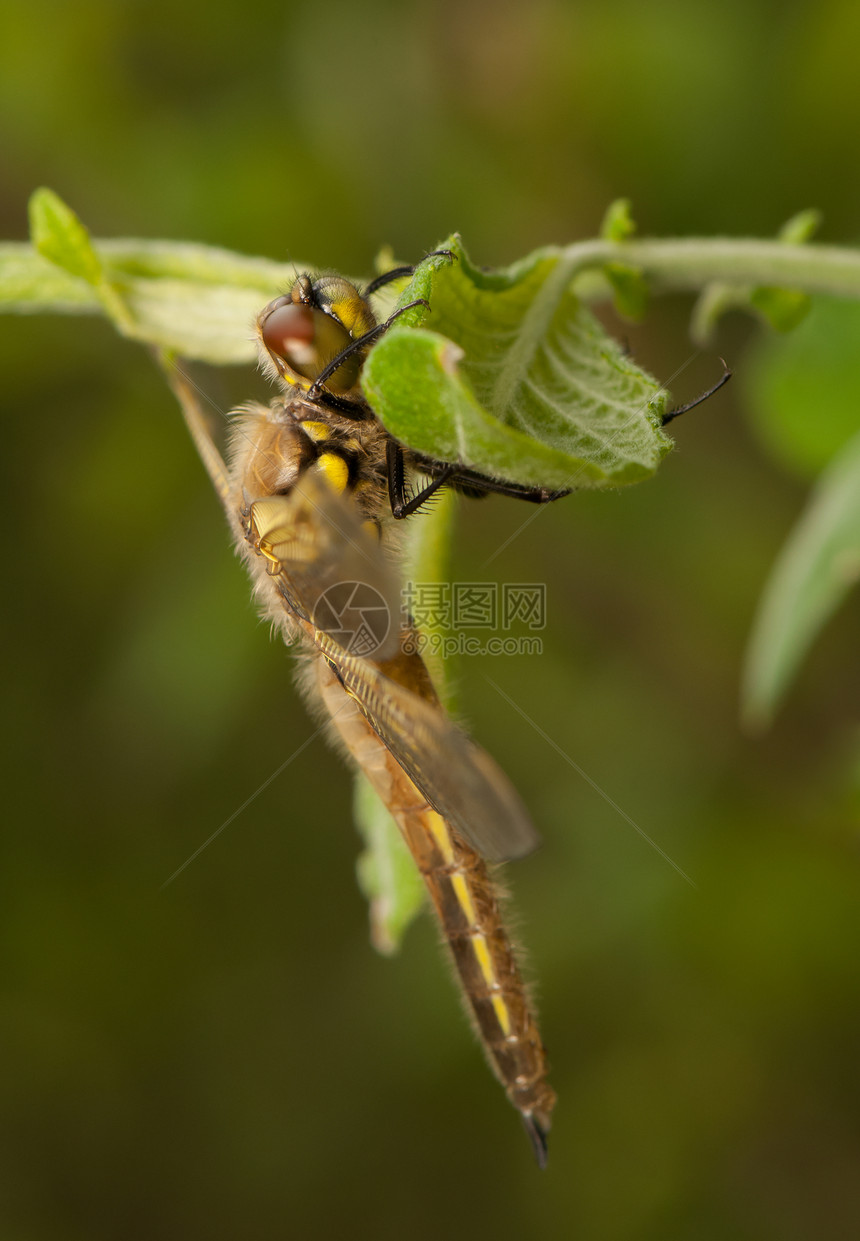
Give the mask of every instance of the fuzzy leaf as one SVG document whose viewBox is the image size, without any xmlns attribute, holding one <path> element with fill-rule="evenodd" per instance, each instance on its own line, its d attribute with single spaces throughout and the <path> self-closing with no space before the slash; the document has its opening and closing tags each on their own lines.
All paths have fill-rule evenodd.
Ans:
<svg viewBox="0 0 860 1241">
<path fill-rule="evenodd" d="M 641 321 L 646 313 L 649 297 L 648 285 L 640 268 L 618 262 L 612 262 L 605 265 L 604 272 L 613 290 L 615 306 L 619 314 L 635 322 Z M 611 203 L 604 216 L 599 235 L 606 241 L 622 244 L 636 233 L 636 225 L 631 214 L 630 199 L 620 198 Z"/>
<path fill-rule="evenodd" d="M 293 284 L 297 270 L 309 270 L 302 265 L 282 264 L 201 245 L 140 240 L 90 241 L 86 229 L 71 210 L 50 190 L 37 190 L 29 203 L 34 245 L 0 243 L 0 312 L 105 313 L 123 334 L 183 357 L 219 365 L 254 361 L 256 354 L 252 324 L 261 307 Z"/>
<path fill-rule="evenodd" d="M 810 297 L 801 291 L 775 288 L 768 286 L 762 286 L 753 290 L 750 296 L 751 304 L 767 321 L 775 330 L 783 333 L 791 331 L 799 325 L 810 311 L 812 303 Z"/>
<path fill-rule="evenodd" d="M 76 214 L 51 190 L 44 188 L 34 191 L 29 204 L 30 228 L 33 245 L 39 254 L 73 276 L 84 280 L 90 285 L 99 286 L 103 278 L 102 266 L 86 229 Z"/>
<path fill-rule="evenodd" d="M 765 727 L 816 635 L 860 577 L 860 434 L 850 441 L 822 475 L 807 508 L 780 553 L 762 597 L 748 650 L 743 691 L 743 714 L 752 727 Z"/>
<path fill-rule="evenodd" d="M 602 222 L 599 236 L 605 240 L 621 243 L 636 233 L 636 225 L 631 214 L 631 203 L 629 199 L 621 198 L 613 201 L 607 209 Z"/>
<path fill-rule="evenodd" d="M 822 220 L 822 214 L 818 209 L 810 208 L 802 211 L 793 216 L 783 225 L 778 234 L 778 239 L 788 244 L 803 244 L 811 240 L 820 227 Z"/>
<path fill-rule="evenodd" d="M 644 317 L 648 307 L 649 295 L 648 285 L 640 269 L 620 263 L 610 263 L 605 266 L 604 271 L 613 289 L 615 307 L 620 315 L 635 322 L 640 322 Z"/>
<path fill-rule="evenodd" d="M 94 245 L 103 262 L 104 283 L 97 288 L 46 260 L 30 244 L 0 243 L 0 311 L 19 313 L 107 313 L 113 318 L 113 308 L 104 306 L 105 284 L 121 299 L 127 317 L 122 330 L 137 339 L 191 359 L 218 365 L 253 362 L 256 354 L 252 330 L 253 318 L 266 303 L 290 286 L 297 271 L 293 264 L 280 264 L 199 245 L 133 240 L 95 241 Z"/>
<path fill-rule="evenodd" d="M 434 256 L 420 265 L 400 304 L 422 297 L 431 301 L 432 315 L 420 307 L 407 313 L 410 322 L 428 324 L 417 331 L 396 325 L 372 350 L 363 370 L 363 389 L 389 431 L 411 449 L 435 459 L 453 461 L 501 479 L 560 489 L 570 487 L 613 487 L 650 477 L 672 443 L 659 427 L 667 394 L 621 350 L 571 292 L 571 269 L 562 250 L 544 248 L 511 268 L 483 271 L 472 266 L 457 236 L 439 246 L 456 254 L 458 262 Z"/>
<path fill-rule="evenodd" d="M 82 279 L 71 275 L 38 253 L 31 244 L 15 242 L 0 243 L 0 311 L 24 313 L 43 312 L 68 313 L 99 313 L 100 301 L 93 287 Z"/>
</svg>

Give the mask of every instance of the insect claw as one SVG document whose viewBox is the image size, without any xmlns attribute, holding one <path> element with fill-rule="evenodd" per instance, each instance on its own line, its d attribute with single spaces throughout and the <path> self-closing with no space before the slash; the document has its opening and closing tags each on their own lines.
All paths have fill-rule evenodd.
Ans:
<svg viewBox="0 0 860 1241">
<path fill-rule="evenodd" d="M 720 357 L 724 372 L 720 379 L 708 389 L 689 402 L 670 410 L 662 416 L 661 426 L 665 426 L 679 416 L 691 410 L 711 397 L 725 385 L 733 375 L 724 359 Z"/>
<path fill-rule="evenodd" d="M 445 249 L 441 249 L 428 252 L 425 256 L 425 260 L 434 257 L 445 257 L 454 262 L 458 261 L 458 256 L 452 251 Z"/>
</svg>

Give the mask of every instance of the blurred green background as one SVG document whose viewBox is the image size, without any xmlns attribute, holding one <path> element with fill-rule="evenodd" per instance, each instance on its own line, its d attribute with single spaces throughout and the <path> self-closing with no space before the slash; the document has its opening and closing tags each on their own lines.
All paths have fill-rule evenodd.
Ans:
<svg viewBox="0 0 860 1241">
<path fill-rule="evenodd" d="M 857 598 L 826 629 L 769 735 L 751 739 L 738 726 L 738 687 L 745 641 L 768 567 L 803 506 L 814 464 L 774 449 L 747 418 L 762 365 L 762 331 L 739 316 L 724 323 L 717 346 L 737 373 L 727 390 L 676 427 L 679 448 L 651 482 L 618 494 L 576 495 L 542 512 L 488 568 L 485 562 L 532 511 L 501 499 L 461 507 L 455 578 L 547 582 L 549 615 L 542 658 L 463 660 L 458 670 L 464 715 L 521 789 L 547 841 L 542 852 L 507 870 L 534 972 L 559 1101 L 548 1172 L 537 1173 L 515 1116 L 481 1062 L 425 917 L 392 962 L 372 953 L 357 885 L 349 774 L 317 740 L 167 890 L 159 885 L 311 735 L 286 653 L 258 622 L 214 499 L 169 396 L 146 354 L 97 321 L 5 317 L 2 323 L 7 813 L 2 839 L 0 1232 L 21 1241 L 147 1237 L 774 1239 L 855 1237 L 858 1229 L 858 799 Z M 5 2 L 0 17 L 0 219 L 4 238 L 26 237 L 25 200 L 38 184 L 53 186 L 98 235 L 186 239 L 363 274 L 383 242 L 411 260 L 456 228 L 479 263 L 506 263 L 537 245 L 593 235 L 609 200 L 628 194 L 644 233 L 771 235 L 800 207 L 822 208 L 825 241 L 857 241 L 858 8 L 845 2 L 608 3 L 535 0 L 357 4 Z M 665 379 L 690 359 L 687 300 L 660 302 L 641 328 L 616 325 L 644 366 Z M 485 681 L 490 675 L 697 883 L 691 888 Z M 686 401 L 720 373 L 716 352 L 695 357 L 672 387 Z M 262 390 L 253 374 L 207 374 L 208 391 L 223 405 Z"/>
</svg>

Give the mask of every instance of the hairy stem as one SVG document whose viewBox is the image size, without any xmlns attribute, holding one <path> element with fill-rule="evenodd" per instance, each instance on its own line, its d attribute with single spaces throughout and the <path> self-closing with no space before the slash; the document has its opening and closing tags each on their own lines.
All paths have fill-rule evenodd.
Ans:
<svg viewBox="0 0 860 1241">
<path fill-rule="evenodd" d="M 698 291 L 713 281 L 752 286 L 764 285 L 796 289 L 806 292 L 860 298 L 860 250 L 809 244 L 794 245 L 778 241 L 724 238 L 644 239 L 617 243 L 600 240 L 575 243 L 563 249 L 564 258 L 575 268 L 585 296 L 596 297 L 611 292 L 607 281 L 594 282 L 590 270 L 612 262 L 640 269 L 655 292 L 674 290 Z"/>
</svg>

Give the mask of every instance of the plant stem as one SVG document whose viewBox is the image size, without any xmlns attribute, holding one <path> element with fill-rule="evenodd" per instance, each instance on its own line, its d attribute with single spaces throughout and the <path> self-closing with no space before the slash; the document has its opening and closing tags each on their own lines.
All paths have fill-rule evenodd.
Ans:
<svg viewBox="0 0 860 1241">
<path fill-rule="evenodd" d="M 458 497 L 452 489 L 444 488 L 434 499 L 433 506 L 409 527 L 407 534 L 406 557 L 406 578 L 415 583 L 446 583 L 450 577 L 450 563 Z M 436 690 L 449 710 L 453 709 L 455 676 L 451 659 L 443 660 L 431 647 L 425 653 L 424 657 L 430 668 Z M 445 629 L 434 622 L 429 624 L 425 622 L 420 625 L 425 638 L 445 637 Z"/>
<path fill-rule="evenodd" d="M 671 290 L 699 291 L 712 281 L 748 286 L 772 286 L 860 299 L 860 250 L 809 244 L 795 245 L 784 242 L 726 238 L 692 239 L 647 239 L 618 243 L 599 240 L 571 244 L 560 252 L 563 259 L 578 275 L 610 262 L 618 263 L 640 269 L 656 292 Z M 590 284 L 596 294 L 598 287 Z"/>
</svg>

